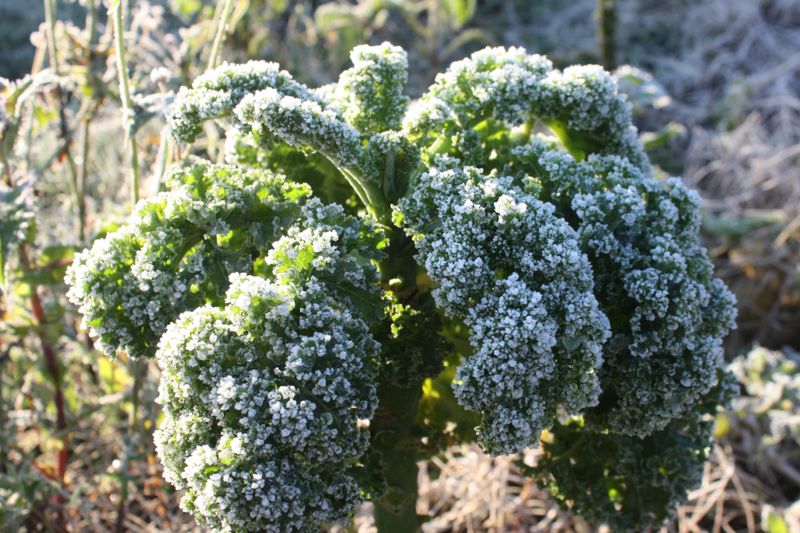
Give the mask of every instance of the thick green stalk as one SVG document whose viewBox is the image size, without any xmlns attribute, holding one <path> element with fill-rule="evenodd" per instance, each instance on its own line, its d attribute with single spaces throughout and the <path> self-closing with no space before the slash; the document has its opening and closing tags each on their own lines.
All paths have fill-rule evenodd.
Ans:
<svg viewBox="0 0 800 533">
<path fill-rule="evenodd" d="M 383 382 L 378 386 L 379 405 L 370 426 L 372 444 L 370 449 L 380 455 L 379 463 L 385 485 L 383 494 L 373 500 L 375 522 L 379 533 L 413 533 L 420 530 L 421 520 L 416 512 L 418 471 L 417 462 L 420 457 L 420 445 L 416 422 L 423 381 L 421 377 L 412 382 L 400 384 Z M 416 295 L 416 280 L 418 267 L 414 259 L 415 248 L 412 241 L 402 230 L 391 223 L 391 209 L 381 189 L 361 178 L 357 170 L 341 169 L 348 182 L 371 214 L 389 231 L 390 239 L 385 259 L 380 263 L 381 280 L 385 287 L 399 279 L 401 294 Z"/>
<path fill-rule="evenodd" d="M 379 533 L 411 533 L 419 531 L 421 522 L 416 510 L 418 492 L 417 485 L 418 470 L 417 463 L 419 456 L 418 438 L 415 434 L 415 423 L 421 392 L 421 382 L 411 386 L 402 388 L 384 383 L 379 389 L 380 406 L 371 422 L 372 449 L 380 453 L 386 488 L 383 495 L 374 501 L 374 518 Z"/>
<path fill-rule="evenodd" d="M 372 216 L 380 223 L 389 226 L 391 219 L 391 207 L 378 187 L 365 181 L 357 169 L 351 169 L 342 167 L 338 167 L 345 179 Z"/>
<path fill-rule="evenodd" d="M 125 53 L 123 13 L 122 0 L 115 0 L 110 9 L 110 13 L 113 23 L 115 39 L 115 53 L 117 65 L 120 89 L 120 98 L 122 106 L 123 120 L 123 126 L 129 147 L 129 154 L 131 170 L 130 188 L 132 206 L 139 201 L 139 172 L 138 149 L 133 130 L 133 123 L 134 115 L 127 64 Z"/>
<path fill-rule="evenodd" d="M 403 384 L 382 383 L 379 387 L 379 407 L 371 423 L 372 449 L 381 455 L 380 462 L 386 484 L 385 492 L 374 501 L 374 517 L 379 533 L 411 533 L 419 531 L 422 519 L 416 514 L 418 469 L 417 462 L 420 458 L 419 438 L 416 422 L 423 381 L 421 377 L 412 382 Z M 398 228 L 392 227 L 387 255 L 380 266 L 382 280 L 385 285 L 391 280 L 400 280 L 403 293 L 416 295 L 415 287 L 418 267 L 414 259 L 415 249 L 411 240 Z"/>
<path fill-rule="evenodd" d="M 374 499 L 374 517 L 379 533 L 413 533 L 420 530 L 421 520 L 416 512 L 418 467 L 417 462 L 420 458 L 420 445 L 416 422 L 422 390 L 423 377 L 416 377 L 412 382 L 399 384 L 382 381 L 378 389 L 379 406 L 370 424 L 371 440 L 371 450 L 380 456 L 379 466 L 385 486 L 382 495 Z M 418 267 L 414 258 L 415 248 L 411 239 L 391 222 L 391 207 L 380 187 L 364 178 L 359 168 L 339 168 L 346 180 L 367 210 L 389 233 L 390 238 L 385 258 L 379 265 L 383 286 L 395 285 L 399 279 L 400 294 L 410 295 L 400 299 L 403 304 L 413 304 L 417 295 L 416 282 Z"/>
</svg>

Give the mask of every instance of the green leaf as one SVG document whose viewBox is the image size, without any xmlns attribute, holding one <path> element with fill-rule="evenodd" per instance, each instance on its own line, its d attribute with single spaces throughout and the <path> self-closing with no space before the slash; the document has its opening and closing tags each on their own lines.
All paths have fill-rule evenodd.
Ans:
<svg viewBox="0 0 800 533">
<path fill-rule="evenodd" d="M 58 117 L 58 112 L 54 109 L 48 109 L 42 106 L 34 106 L 34 117 L 36 124 L 39 128 L 43 128 Z"/>
<path fill-rule="evenodd" d="M 346 6 L 335 4 L 324 4 L 317 9 L 314 14 L 315 26 L 320 32 L 339 31 L 345 29 L 359 26 L 359 20 L 355 12 Z"/>
<path fill-rule="evenodd" d="M 198 14 L 200 10 L 204 7 L 204 2 L 201 0 L 173 0 L 171 3 L 172 10 L 185 17 L 192 17 Z"/>
<path fill-rule="evenodd" d="M 702 225 L 703 231 L 719 237 L 725 237 L 733 240 L 737 240 L 743 237 L 753 230 L 781 222 L 781 214 L 766 211 L 750 215 L 732 216 L 724 214 L 716 215 L 712 213 L 707 213 L 703 216 Z"/>
<path fill-rule="evenodd" d="M 453 26 L 456 28 L 461 28 L 471 20 L 475 14 L 477 4 L 477 0 L 446 0 L 444 3 L 444 7 L 448 15 L 453 16 Z"/>
<path fill-rule="evenodd" d="M 384 301 L 373 292 L 343 281 L 337 277 L 321 275 L 321 280 L 338 292 L 341 293 L 349 299 L 352 305 L 367 322 L 373 322 L 378 320 L 384 315 Z"/>
<path fill-rule="evenodd" d="M 770 511 L 766 519 L 766 528 L 765 528 L 768 533 L 789 533 L 789 529 L 787 524 L 783 518 L 778 514 Z"/>
<path fill-rule="evenodd" d="M 76 248 L 77 247 L 66 245 L 56 245 L 45 248 L 40 255 L 39 261 L 38 262 L 40 266 L 44 267 L 50 265 L 51 267 L 53 263 L 64 263 L 72 261 Z"/>
<path fill-rule="evenodd" d="M 33 214 L 30 203 L 31 196 L 28 188 L 24 185 L 16 185 L 12 187 L 0 186 L 0 285 L 5 285 L 5 275 L 8 259 L 13 246 L 24 241 L 31 225 Z"/>
<path fill-rule="evenodd" d="M 458 402 L 455 397 L 452 386 L 457 368 L 460 362 L 460 356 L 453 352 L 444 363 L 444 368 L 438 376 L 426 379 L 423 384 L 422 396 L 420 400 L 417 421 L 429 434 L 433 446 L 443 448 L 456 442 L 471 442 L 475 440 L 475 428 L 480 424 L 481 418 L 480 414 L 465 410 Z"/>
<path fill-rule="evenodd" d="M 646 150 L 648 151 L 652 151 L 662 147 L 674 139 L 685 136 L 687 132 L 685 127 L 681 124 L 673 122 L 669 122 L 662 130 L 655 132 L 646 132 L 641 135 L 641 139 Z"/>
</svg>

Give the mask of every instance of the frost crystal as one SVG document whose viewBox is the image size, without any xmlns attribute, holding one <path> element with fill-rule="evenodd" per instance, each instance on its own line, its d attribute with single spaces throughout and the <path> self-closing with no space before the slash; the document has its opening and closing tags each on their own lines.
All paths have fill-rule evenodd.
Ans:
<svg viewBox="0 0 800 533">
<path fill-rule="evenodd" d="M 203 163 L 170 173 L 165 191 L 139 203 L 129 222 L 77 255 L 67 274 L 69 293 L 101 350 L 156 357 L 162 370 L 159 399 L 166 416 L 155 437 L 167 480 L 183 491 L 182 505 L 204 525 L 220 531 L 311 531 L 347 516 L 364 495 L 376 498 L 378 512 L 411 501 L 414 464 L 423 454 L 474 434 L 488 454 L 504 454 L 545 443 L 535 474 L 580 513 L 627 530 L 660 522 L 695 481 L 706 454 L 713 412 L 727 394 L 722 367 L 722 340 L 735 319 L 734 297 L 712 274 L 712 266 L 698 238 L 700 198 L 677 179 L 656 180 L 631 121 L 631 110 L 613 77 L 595 65 L 555 69 L 549 60 L 519 48 L 487 48 L 451 65 L 416 103 L 404 95 L 409 60 L 403 50 L 387 43 L 354 48 L 351 67 L 333 84 L 310 90 L 273 63 L 258 61 L 212 69 L 177 94 L 168 118 L 175 138 L 193 142 L 209 119 L 227 121 L 225 165 Z"/>
<path fill-rule="evenodd" d="M 378 347 L 359 311 L 362 299 L 379 299 L 373 288 L 376 273 L 368 260 L 374 253 L 363 238 L 370 229 L 342 213 L 340 208 L 311 201 L 285 235 L 274 242 L 264 258 L 264 267 L 272 273 L 272 279 L 242 273 L 231 273 L 228 292 L 219 307 L 205 305 L 181 315 L 162 334 L 156 357 L 162 370 L 159 399 L 166 417 L 155 437 L 167 480 L 185 492 L 181 505 L 215 530 L 307 531 L 323 523 L 345 519 L 360 500 L 359 463 L 369 444 L 369 432 L 361 420 L 370 419 L 377 405 Z M 346 295 L 359 294 L 358 302 Z"/>
<path fill-rule="evenodd" d="M 354 66 L 342 73 L 332 99 L 350 125 L 365 134 L 399 129 L 409 98 L 403 94 L 408 77 L 408 64 L 406 52 L 401 48 L 385 42 L 378 46 L 356 46 L 351 52 L 351 59 Z"/>
<path fill-rule="evenodd" d="M 268 88 L 273 88 L 282 95 L 318 102 L 323 101 L 305 86 L 293 80 L 288 72 L 281 70 L 277 63 L 261 61 L 252 61 L 242 65 L 224 64 L 217 68 L 206 72 L 195 80 L 191 88 L 181 88 L 168 117 L 174 135 L 178 140 L 193 141 L 202 131 L 202 121 L 230 116 L 237 105 L 246 95 Z"/>
<path fill-rule="evenodd" d="M 301 207 L 310 193 L 307 186 L 289 182 L 280 175 L 236 167 L 200 164 L 184 169 L 173 170 L 166 180 L 169 190 L 140 202 L 128 222 L 116 231 L 96 241 L 90 249 L 77 254 L 65 278 L 70 288 L 66 296 L 77 306 L 92 334 L 98 341 L 98 348 L 112 355 L 121 349 L 133 357 L 152 356 L 163 329 L 182 312 L 211 301 L 219 301 L 224 294 L 229 273 L 251 271 L 252 255 L 276 239 L 285 225 L 299 215 Z"/>
<path fill-rule="evenodd" d="M 484 449 L 495 454 L 512 453 L 537 443 L 541 430 L 552 426 L 559 406 L 574 414 L 597 403 L 600 391 L 597 373 L 602 360 L 601 349 L 608 334 L 608 323 L 593 295 L 592 269 L 585 255 L 579 249 L 576 233 L 562 220 L 553 215 L 554 207 L 539 201 L 512 184 L 512 178 L 483 175 L 478 169 L 433 169 L 419 179 L 412 195 L 401 201 L 398 209 L 409 232 L 415 238 L 420 258 L 431 277 L 438 283 L 433 296 L 449 316 L 461 319 L 471 328 L 474 352 L 459 366 L 455 388 L 457 399 L 466 408 L 484 414 L 479 436 Z"/>
<path fill-rule="evenodd" d="M 454 63 L 443 73 L 438 75 L 430 89 L 405 117 L 404 130 L 410 138 L 424 147 L 429 159 L 440 153 L 454 155 L 464 162 L 490 170 L 497 159 L 498 142 L 514 136 L 513 127 L 528 128 L 538 119 L 557 133 L 569 150 L 576 154 L 605 153 L 623 156 L 645 171 L 650 167 L 631 122 L 630 106 L 618 91 L 612 76 L 598 66 L 575 66 L 561 71 L 553 69 L 550 61 L 540 55 L 528 55 L 523 48 L 507 48 L 496 47 L 478 51 L 468 58 Z M 504 129 L 510 132 L 505 136 L 495 135 Z"/>
<path fill-rule="evenodd" d="M 216 530 L 306 531 L 321 523 L 344 519 L 359 501 L 358 462 L 370 443 L 368 433 L 358 421 L 371 417 L 376 405 L 377 346 L 365 323 L 335 301 L 324 286 L 312 280 L 299 287 L 247 275 L 232 275 L 225 308 L 204 306 L 181 315 L 163 334 L 156 357 L 162 370 L 158 401 L 163 407 L 166 418 L 154 437 L 169 482 L 186 491 L 180 505 Z"/>
<path fill-rule="evenodd" d="M 605 361 L 600 373 L 603 392 L 600 406 L 586 414 L 587 421 L 599 428 L 609 427 L 616 432 L 642 437 L 663 428 L 673 419 L 681 416 L 717 383 L 717 370 L 722 364 L 722 338 L 734 324 L 735 314 L 734 298 L 721 281 L 712 279 L 712 265 L 698 239 L 700 197 L 676 179 L 660 181 L 643 173 L 625 159 L 615 156 L 592 156 L 580 163 L 544 139 L 535 139 L 530 145 L 516 149 L 513 166 L 520 175 L 535 175 L 542 195 L 559 207 L 559 214 L 575 223 L 583 251 L 588 255 L 595 269 L 595 291 L 603 309 L 612 320 L 612 337 L 604 349 Z"/>
</svg>

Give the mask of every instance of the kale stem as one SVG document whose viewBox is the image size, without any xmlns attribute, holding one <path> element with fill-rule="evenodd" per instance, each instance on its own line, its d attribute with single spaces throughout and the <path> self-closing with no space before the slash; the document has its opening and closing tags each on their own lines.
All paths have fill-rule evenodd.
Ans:
<svg viewBox="0 0 800 533">
<path fill-rule="evenodd" d="M 339 168 L 346 180 L 360 200 L 375 219 L 382 224 L 389 225 L 391 217 L 391 210 L 381 191 L 373 185 L 365 182 L 360 176 L 358 171 L 352 169 L 339 167 Z"/>
<path fill-rule="evenodd" d="M 388 384 L 383 384 L 379 389 L 380 406 L 373 418 L 371 426 L 373 449 L 380 453 L 385 475 L 386 488 L 381 496 L 374 501 L 374 518 L 379 533 L 412 533 L 420 530 L 421 519 L 416 512 L 418 489 L 417 485 L 419 448 L 414 430 L 419 401 L 421 396 L 421 382 L 408 387 L 401 388 Z"/>
<path fill-rule="evenodd" d="M 386 485 L 383 494 L 374 500 L 374 518 L 379 533 L 412 533 L 420 530 L 421 519 L 416 512 L 418 493 L 417 479 L 418 471 L 417 462 L 420 458 L 421 446 L 416 421 L 422 390 L 423 377 L 398 385 L 383 381 L 378 388 L 379 406 L 370 425 L 372 449 L 378 452 Z M 398 228 L 392 226 L 387 256 L 380 264 L 381 278 L 384 283 L 392 279 L 400 279 L 404 288 L 416 287 L 417 264 L 414 258 L 415 249 L 410 239 Z"/>
</svg>

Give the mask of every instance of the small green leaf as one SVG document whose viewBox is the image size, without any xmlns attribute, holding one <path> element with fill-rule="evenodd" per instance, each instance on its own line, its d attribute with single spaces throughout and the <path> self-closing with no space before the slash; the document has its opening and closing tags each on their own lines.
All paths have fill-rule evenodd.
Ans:
<svg viewBox="0 0 800 533">
<path fill-rule="evenodd" d="M 770 511 L 766 519 L 766 528 L 765 528 L 768 533 L 789 533 L 789 529 L 787 523 L 780 515 L 775 512 Z"/>
<path fill-rule="evenodd" d="M 11 187 L 2 185 L 0 189 L 0 285 L 4 285 L 6 268 L 12 247 L 25 240 L 32 226 L 33 213 L 30 200 L 31 196 L 27 187 L 23 185 L 18 185 Z"/>
<path fill-rule="evenodd" d="M 450 16 L 453 17 L 454 27 L 457 28 L 461 28 L 471 20 L 475 14 L 477 4 L 477 0 L 445 0 L 444 5 L 445 9 Z"/>
</svg>

